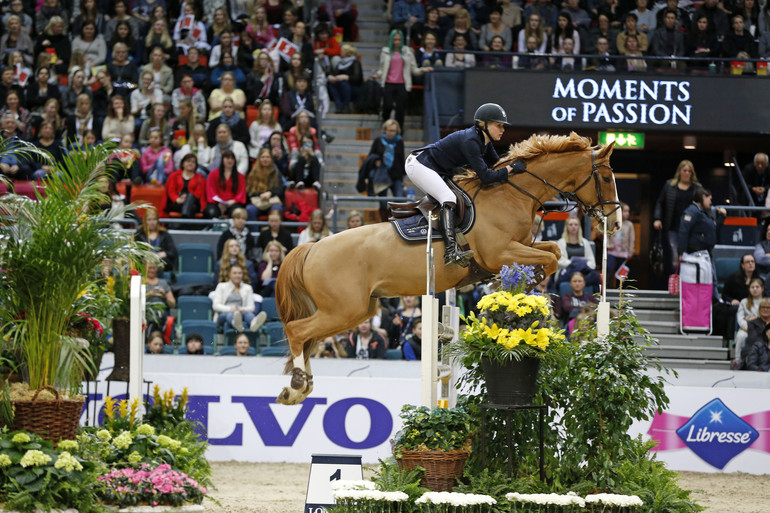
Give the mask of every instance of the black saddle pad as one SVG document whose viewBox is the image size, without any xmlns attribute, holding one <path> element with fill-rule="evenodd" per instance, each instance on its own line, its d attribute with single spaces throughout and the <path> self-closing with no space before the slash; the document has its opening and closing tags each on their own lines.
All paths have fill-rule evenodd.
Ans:
<svg viewBox="0 0 770 513">
<path fill-rule="evenodd" d="M 409 242 L 426 241 L 428 233 L 428 226 L 426 218 L 421 214 L 406 218 L 391 220 L 393 226 L 400 237 Z M 464 234 L 468 233 L 472 228 L 475 222 L 475 209 L 472 201 L 468 194 L 464 191 L 460 191 L 462 195 L 465 206 L 465 214 L 457 229 Z M 443 236 L 442 230 L 433 229 L 432 236 L 432 240 L 441 240 Z"/>
</svg>

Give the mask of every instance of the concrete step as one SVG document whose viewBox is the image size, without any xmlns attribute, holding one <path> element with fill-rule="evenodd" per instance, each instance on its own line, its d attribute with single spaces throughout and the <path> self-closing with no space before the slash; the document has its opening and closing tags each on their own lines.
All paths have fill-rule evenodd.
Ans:
<svg viewBox="0 0 770 513">
<path fill-rule="evenodd" d="M 378 15 L 375 10 L 370 10 L 367 14 L 362 14 L 359 10 L 359 15 L 356 22 L 359 28 L 359 32 L 363 29 L 388 29 L 389 25 L 383 9 L 383 11 Z"/>
<path fill-rule="evenodd" d="M 697 346 L 687 347 L 675 347 L 661 346 L 648 348 L 644 351 L 648 355 L 660 358 L 681 359 L 724 360 L 728 360 L 729 356 L 727 348 L 713 348 Z"/>
<path fill-rule="evenodd" d="M 717 336 L 699 335 L 695 334 L 691 335 L 671 334 L 658 334 L 652 333 L 653 337 L 656 338 L 661 346 L 689 348 L 694 347 L 704 347 L 714 349 L 727 349 L 722 347 L 723 344 L 722 337 Z M 635 339 L 641 343 L 642 341 L 641 336 Z"/>
<path fill-rule="evenodd" d="M 657 310 L 634 308 L 634 312 L 641 323 L 646 326 L 647 322 L 656 322 L 675 323 L 678 327 L 679 319 L 679 310 Z"/>
<path fill-rule="evenodd" d="M 370 19 L 377 18 L 387 26 L 386 10 L 386 6 L 385 2 L 380 2 L 364 3 L 356 2 L 356 8 L 358 12 L 358 17 L 357 21 L 362 19 Z"/>
<path fill-rule="evenodd" d="M 660 334 L 680 334 L 678 321 L 676 323 L 668 321 L 655 321 L 647 320 L 643 321 L 640 319 L 641 325 L 657 338 Z"/>
<path fill-rule="evenodd" d="M 387 44 L 389 33 L 387 24 L 382 25 L 384 26 L 373 28 L 375 27 L 359 27 L 359 38 L 361 41 L 374 42 L 380 42 L 381 46 Z"/>
<path fill-rule="evenodd" d="M 718 360 L 696 359 L 660 358 L 660 364 L 668 368 L 677 369 L 681 368 L 704 369 L 729 370 L 731 369 L 729 360 Z"/>
</svg>

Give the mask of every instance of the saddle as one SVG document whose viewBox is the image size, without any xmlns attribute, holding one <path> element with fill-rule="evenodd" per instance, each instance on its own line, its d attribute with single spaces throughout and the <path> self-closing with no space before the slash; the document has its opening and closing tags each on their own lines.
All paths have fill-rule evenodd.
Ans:
<svg viewBox="0 0 770 513">
<path fill-rule="evenodd" d="M 441 233 L 441 226 L 439 220 L 441 205 L 439 202 L 430 196 L 427 195 L 419 200 L 403 202 L 388 202 L 387 205 L 391 212 L 390 221 L 409 218 L 417 215 L 421 215 L 426 219 L 431 221 L 432 227 L 435 233 Z M 466 215 L 466 209 L 473 209 L 473 204 L 467 194 L 453 180 L 443 179 L 455 196 L 455 203 L 457 207 L 455 213 L 455 226 L 464 220 Z"/>
</svg>

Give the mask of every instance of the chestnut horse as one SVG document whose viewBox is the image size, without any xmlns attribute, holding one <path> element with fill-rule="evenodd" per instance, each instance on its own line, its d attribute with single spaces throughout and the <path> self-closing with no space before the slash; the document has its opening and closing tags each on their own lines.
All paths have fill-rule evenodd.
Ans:
<svg viewBox="0 0 770 513">
<path fill-rule="evenodd" d="M 280 267 L 276 287 L 277 305 L 288 339 L 291 352 L 285 371 L 291 374 L 291 387 L 284 388 L 276 401 L 285 404 L 298 404 L 312 391 L 312 376 L 308 359 L 316 340 L 337 334 L 354 327 L 375 314 L 379 298 L 424 294 L 426 281 L 425 243 L 407 243 L 398 236 L 389 222 L 347 230 L 316 242 L 302 245 L 290 252 Z M 475 225 L 466 238 L 480 267 L 496 275 L 504 265 L 517 264 L 541 266 L 546 276 L 556 272 L 560 251 L 555 241 L 532 242 L 531 228 L 536 211 L 559 192 L 579 204 L 587 214 L 598 219 L 606 216 L 610 233 L 617 231 L 622 223 L 613 172 L 609 164 L 612 146 L 592 147 L 590 140 L 573 133 L 568 136 L 534 136 L 513 146 L 496 167 L 517 158 L 526 163 L 526 171 L 510 174 L 507 182 L 484 186 L 472 172 L 457 178 L 457 183 L 473 198 L 477 214 Z M 433 241 L 436 257 L 435 288 L 437 292 L 455 287 L 468 277 L 469 268 L 442 265 L 443 241 Z"/>
</svg>

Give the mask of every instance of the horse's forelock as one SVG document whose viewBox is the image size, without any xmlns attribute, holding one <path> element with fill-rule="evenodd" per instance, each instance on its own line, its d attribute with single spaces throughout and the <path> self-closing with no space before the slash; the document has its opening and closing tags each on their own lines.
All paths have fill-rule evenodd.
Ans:
<svg viewBox="0 0 770 513">
<path fill-rule="evenodd" d="M 557 135 L 548 135 L 534 134 L 530 138 L 511 145 L 508 154 L 503 158 L 508 159 L 512 158 L 528 160 L 551 153 L 559 153 L 573 151 L 583 151 L 592 148 L 590 138 L 581 136 L 572 131 L 569 136 Z"/>
</svg>

